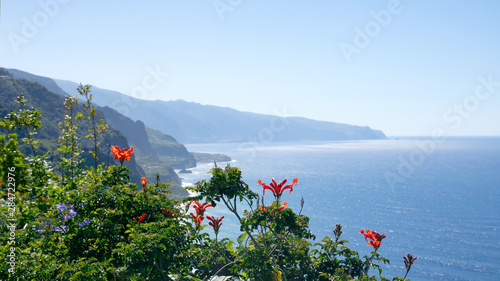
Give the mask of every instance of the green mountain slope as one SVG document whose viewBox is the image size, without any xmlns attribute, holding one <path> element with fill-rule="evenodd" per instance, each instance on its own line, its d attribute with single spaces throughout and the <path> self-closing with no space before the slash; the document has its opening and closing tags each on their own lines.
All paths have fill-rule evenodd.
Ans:
<svg viewBox="0 0 500 281">
<path fill-rule="evenodd" d="M 170 164 L 173 168 L 182 169 L 196 167 L 196 161 L 192 154 L 188 152 L 185 146 L 177 142 L 173 137 L 166 135 L 159 131 L 146 127 L 146 131 L 149 137 L 149 140 L 154 150 L 157 154 L 160 159 L 165 162 Z"/>
<path fill-rule="evenodd" d="M 25 106 L 35 108 L 41 111 L 41 118 L 42 126 L 37 130 L 36 139 L 42 140 L 38 152 L 41 154 L 50 151 L 49 160 L 56 164 L 59 162 L 60 152 L 56 151 L 59 146 L 58 141 L 60 130 L 57 123 L 62 122 L 65 114 L 63 106 L 63 99 L 61 96 L 51 92 L 41 84 L 23 79 L 0 79 L 0 116 L 6 116 L 12 109 L 16 110 L 19 108 L 13 104 L 17 97 L 22 93 L 27 101 Z M 101 145 L 98 149 L 97 155 L 101 163 L 108 165 L 117 164 L 110 153 L 110 145 L 116 145 L 122 148 L 129 147 L 126 137 L 116 130 L 111 127 L 109 131 L 104 133 L 101 140 Z M 88 151 L 94 150 L 92 144 L 84 138 L 91 126 L 90 122 L 81 121 L 78 130 L 77 134 L 80 140 L 80 146 L 84 149 L 83 157 L 85 160 L 84 166 L 93 166 L 94 160 Z M 140 183 L 140 177 L 144 175 L 144 171 L 136 164 L 135 157 L 132 153 L 131 159 L 125 164 L 131 171 L 131 180 L 136 183 Z M 25 146 L 20 147 L 26 155 L 30 155 L 31 151 Z M 83 106 L 79 104 L 76 109 L 79 112 L 84 112 Z M 97 112 L 97 120 L 104 118 L 102 112 Z M 15 132 L 21 137 L 24 137 L 24 131 Z M 0 75 L 9 74 L 4 70 L 0 69 Z M 8 134 L 4 131 L 0 131 L 1 134 Z"/>
</svg>

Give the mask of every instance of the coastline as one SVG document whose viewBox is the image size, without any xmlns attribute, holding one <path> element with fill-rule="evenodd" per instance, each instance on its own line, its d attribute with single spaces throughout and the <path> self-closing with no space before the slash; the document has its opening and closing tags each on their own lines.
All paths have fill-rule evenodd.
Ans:
<svg viewBox="0 0 500 281">
<path fill-rule="evenodd" d="M 192 186 L 197 182 L 203 180 L 207 180 L 211 177 L 210 171 L 214 166 L 214 162 L 197 162 L 196 167 L 190 168 L 191 173 L 179 173 L 180 169 L 176 169 L 174 170 L 179 176 L 181 180 L 181 185 L 183 188 L 187 187 Z M 233 164 L 237 160 L 232 160 L 228 162 L 217 162 L 219 167 L 225 167 L 229 163 Z M 196 196 L 196 193 L 195 193 L 186 189 L 184 189 L 188 192 L 189 196 Z"/>
</svg>

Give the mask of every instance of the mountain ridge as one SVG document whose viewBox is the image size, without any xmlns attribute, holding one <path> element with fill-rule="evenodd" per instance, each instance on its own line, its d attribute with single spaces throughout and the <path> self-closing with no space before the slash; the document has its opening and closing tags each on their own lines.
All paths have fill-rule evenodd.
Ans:
<svg viewBox="0 0 500 281">
<path fill-rule="evenodd" d="M 245 142 L 260 138 L 266 141 L 293 141 L 316 140 L 322 141 L 347 140 L 386 139 L 385 134 L 379 130 L 374 130 L 367 126 L 358 126 L 326 121 L 313 120 L 303 117 L 287 117 L 268 115 L 237 110 L 229 107 L 223 107 L 179 100 L 168 101 L 158 100 L 153 101 L 137 99 L 117 92 L 94 87 L 96 103 L 102 106 L 108 106 L 115 109 L 124 115 L 134 120 L 141 120 L 149 127 L 175 137 L 180 143 Z M 63 89 L 75 86 L 74 82 L 55 79 L 53 80 Z"/>
</svg>

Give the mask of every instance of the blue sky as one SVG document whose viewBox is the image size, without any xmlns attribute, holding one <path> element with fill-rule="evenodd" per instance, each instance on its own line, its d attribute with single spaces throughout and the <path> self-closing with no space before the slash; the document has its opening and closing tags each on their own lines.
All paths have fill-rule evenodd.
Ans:
<svg viewBox="0 0 500 281">
<path fill-rule="evenodd" d="M 442 130 L 447 135 L 500 135 L 500 10 L 500 2 L 496 1 L 369 1 L 266 1 L 262 0 L 148 1 L 2 0 L 0 31 L 0 66 L 19 69 L 40 75 L 89 84 L 145 99 L 175 100 L 179 99 L 261 113 L 303 117 L 372 127 L 392 136 L 430 135 L 436 130 Z"/>
</svg>

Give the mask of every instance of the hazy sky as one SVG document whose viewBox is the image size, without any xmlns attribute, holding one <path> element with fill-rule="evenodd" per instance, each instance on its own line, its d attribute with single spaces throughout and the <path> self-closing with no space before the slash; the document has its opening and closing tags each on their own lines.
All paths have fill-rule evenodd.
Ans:
<svg viewBox="0 0 500 281">
<path fill-rule="evenodd" d="M 227 0 L 139 1 L 1 0 L 0 47 L 0 66 L 19 69 L 39 75 L 89 84 L 146 99 L 175 100 L 179 99 L 261 113 L 303 117 L 372 127 L 393 136 L 416 135 L 430 135 L 437 129 L 448 135 L 500 135 L 500 1 L 359 1 Z"/>
</svg>

